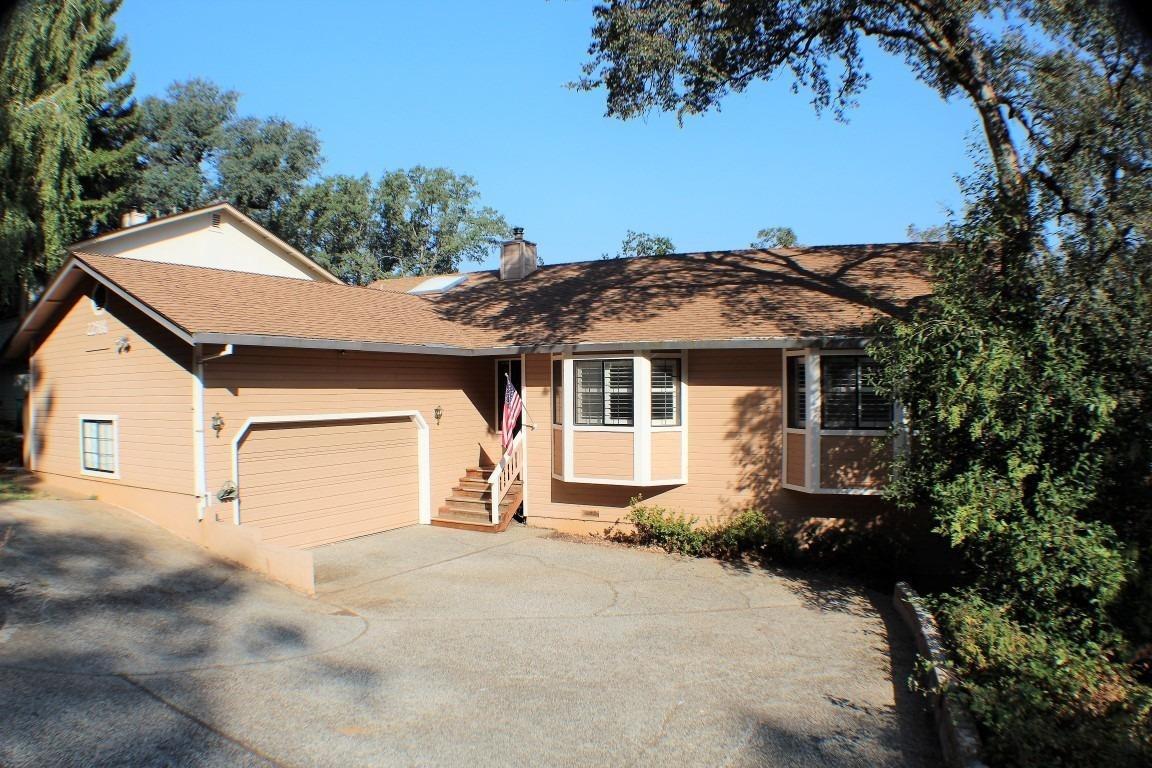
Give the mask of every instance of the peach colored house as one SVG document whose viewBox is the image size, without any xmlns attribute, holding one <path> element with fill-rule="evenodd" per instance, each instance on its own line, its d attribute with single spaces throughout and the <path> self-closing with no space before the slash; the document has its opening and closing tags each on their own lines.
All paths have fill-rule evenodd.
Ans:
<svg viewBox="0 0 1152 768">
<path fill-rule="evenodd" d="M 226 204 L 121 229 L 78 245 L 7 347 L 7 357 L 28 356 L 31 374 L 26 416 L 26 464 L 42 482 L 128 508 L 187 538 L 306 590 L 312 589 L 311 547 L 408 525 L 430 524 L 501 532 L 518 509 L 529 524 L 574 531 L 598 531 L 621 518 L 636 495 L 708 521 L 752 504 L 792 518 L 832 518 L 876 514 L 889 428 L 901 415 L 868 387 L 867 326 L 929 293 L 922 265 L 925 246 L 905 245 L 726 251 L 537 267 L 536 246 L 518 234 L 503 246 L 500 270 L 347 286 Z M 525 411 L 508 451 L 501 450 L 501 410 L 508 382 L 522 395 Z"/>
</svg>

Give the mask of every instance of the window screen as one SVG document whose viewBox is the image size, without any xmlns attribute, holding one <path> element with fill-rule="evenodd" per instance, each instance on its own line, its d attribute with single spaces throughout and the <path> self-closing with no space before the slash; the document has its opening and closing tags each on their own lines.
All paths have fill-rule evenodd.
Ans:
<svg viewBox="0 0 1152 768">
<path fill-rule="evenodd" d="M 680 401 L 679 394 L 680 372 L 680 359 L 657 358 L 652 361 L 651 400 L 651 417 L 653 426 L 678 426 L 680 422 Z"/>
<path fill-rule="evenodd" d="M 588 361 L 574 361 L 576 395 L 575 402 L 575 424 L 582 425 L 632 426 L 633 422 L 634 402 L 634 385 L 633 364 L 631 360 L 604 360 Z"/>
<path fill-rule="evenodd" d="M 116 447 L 115 428 L 113 422 L 109 420 L 82 420 L 82 465 L 85 470 L 110 473 L 116 473 Z"/>
</svg>

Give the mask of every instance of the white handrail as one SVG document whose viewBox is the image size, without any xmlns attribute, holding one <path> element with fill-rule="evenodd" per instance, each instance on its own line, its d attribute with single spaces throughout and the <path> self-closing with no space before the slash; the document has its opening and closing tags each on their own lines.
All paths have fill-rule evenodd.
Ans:
<svg viewBox="0 0 1152 768">
<path fill-rule="evenodd" d="M 523 432 L 519 432 L 515 437 L 507 452 L 503 456 L 488 478 L 492 508 L 491 513 L 491 520 L 494 525 L 498 525 L 500 521 L 500 504 L 514 481 L 521 475 L 522 465 L 522 456 Z"/>
</svg>

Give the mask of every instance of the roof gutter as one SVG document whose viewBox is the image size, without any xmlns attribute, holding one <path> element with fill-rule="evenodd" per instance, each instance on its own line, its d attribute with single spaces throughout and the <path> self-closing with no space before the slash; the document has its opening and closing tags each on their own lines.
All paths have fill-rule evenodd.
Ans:
<svg viewBox="0 0 1152 768">
<path fill-rule="evenodd" d="M 474 357 L 517 354 L 545 353 L 562 354 L 577 352 L 615 352 L 633 350 L 742 349 L 793 349 L 798 348 L 857 349 L 865 347 L 870 339 L 862 336 L 822 336 L 697 340 L 630 341 L 583 343 L 549 343 L 487 347 L 472 347 L 432 344 L 411 344 L 249 334 L 209 333 L 195 333 L 191 338 L 191 343 L 273 347 L 301 349 L 328 349 L 333 350 Z"/>
</svg>

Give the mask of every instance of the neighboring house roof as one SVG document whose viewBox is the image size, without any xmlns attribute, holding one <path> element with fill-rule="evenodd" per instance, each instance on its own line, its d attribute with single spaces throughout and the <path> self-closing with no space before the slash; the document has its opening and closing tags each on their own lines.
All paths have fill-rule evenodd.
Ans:
<svg viewBox="0 0 1152 768">
<path fill-rule="evenodd" d="M 923 257 L 933 245 L 889 245 L 716 252 L 610 260 L 546 266 L 517 281 L 501 281 L 495 272 L 470 273 L 462 283 L 443 293 L 420 296 L 407 294 L 424 278 L 389 279 L 365 288 L 200 267 L 185 266 L 76 252 L 19 330 L 7 354 L 13 355 L 43 326 L 77 272 L 84 272 L 105 283 L 191 343 L 225 343 L 478 354 L 502 350 L 554 349 L 579 345 L 594 349 L 655 347 L 748 346 L 786 346 L 802 339 L 863 336 L 871 320 L 898 313 L 930 291 Z"/>
<path fill-rule="evenodd" d="M 277 236 L 246 214 L 226 201 L 221 201 L 198 208 L 170 215 L 150 219 L 146 222 L 110 231 L 95 237 L 76 243 L 69 247 L 70 252 L 92 252 L 99 253 L 102 245 L 126 236 L 134 236 L 147 230 L 161 228 L 185 220 L 218 212 L 226 212 L 258 238 L 267 240 L 291 262 L 318 279 L 333 283 L 341 283 L 340 279 L 326 270 L 310 258 Z"/>
</svg>

